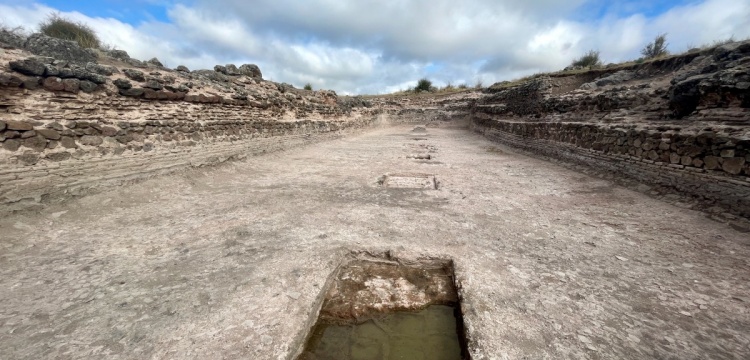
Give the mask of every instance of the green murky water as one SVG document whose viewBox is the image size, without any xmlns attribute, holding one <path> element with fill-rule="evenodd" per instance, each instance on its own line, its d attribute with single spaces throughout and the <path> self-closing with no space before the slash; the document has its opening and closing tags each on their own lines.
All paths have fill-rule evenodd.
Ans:
<svg viewBox="0 0 750 360">
<path fill-rule="evenodd" d="M 402 360 L 459 360 L 463 359 L 457 328 L 457 320 L 454 314 L 454 307 L 434 305 L 418 312 L 399 312 L 390 314 L 378 319 L 370 320 L 358 325 L 345 326 L 325 324 L 317 324 L 306 346 L 305 352 L 297 359 L 302 360 L 324 359 L 329 360 Z"/>
</svg>

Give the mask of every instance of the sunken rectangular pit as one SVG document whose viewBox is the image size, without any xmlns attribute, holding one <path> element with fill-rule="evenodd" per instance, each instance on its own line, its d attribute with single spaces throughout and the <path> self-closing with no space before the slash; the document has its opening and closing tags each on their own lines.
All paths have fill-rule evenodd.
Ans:
<svg viewBox="0 0 750 360">
<path fill-rule="evenodd" d="M 387 259 L 357 259 L 345 264 L 338 269 L 333 281 L 327 290 L 316 322 L 308 336 L 299 360 L 326 359 L 433 359 L 458 360 L 469 359 L 458 293 L 454 280 L 453 263 L 449 260 L 434 259 L 405 262 Z"/>
<path fill-rule="evenodd" d="M 383 187 L 388 188 L 411 189 L 426 189 L 435 190 L 439 187 L 435 176 L 430 174 L 387 174 L 382 177 L 380 181 Z"/>
</svg>

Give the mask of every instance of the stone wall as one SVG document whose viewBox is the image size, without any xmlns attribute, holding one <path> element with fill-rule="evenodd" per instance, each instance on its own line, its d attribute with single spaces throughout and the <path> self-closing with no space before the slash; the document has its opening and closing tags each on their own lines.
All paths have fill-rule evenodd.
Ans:
<svg viewBox="0 0 750 360">
<path fill-rule="evenodd" d="M 605 171 L 625 179 L 635 180 L 648 187 L 658 187 L 661 192 L 672 192 L 692 197 L 705 208 L 714 208 L 750 219 L 750 74 L 750 42 L 740 42 L 642 64 L 630 65 L 581 73 L 538 76 L 516 84 L 498 83 L 489 88 L 483 97 L 476 100 L 472 109 L 472 128 L 491 139 L 532 153 Z"/>
<path fill-rule="evenodd" d="M 468 122 L 474 101 L 482 95 L 479 91 L 467 90 L 455 93 L 422 96 L 404 95 L 394 95 L 372 96 L 365 98 L 373 110 L 378 112 L 385 121 L 390 124 L 416 124 L 442 126 L 468 126 Z"/>
<path fill-rule="evenodd" d="M 0 179 L 0 209 L 12 211 L 31 208 L 43 201 L 84 194 L 92 190 L 198 166 L 204 166 L 333 139 L 361 131 L 381 121 L 386 110 L 358 97 L 340 97 L 333 91 L 307 91 L 263 79 L 259 68 L 252 64 L 215 66 L 213 70 L 202 69 L 191 71 L 183 65 L 171 70 L 156 59 L 145 61 L 132 59 L 122 50 L 97 52 L 78 48 L 76 43 L 35 34 L 24 42 L 8 43 L 7 37 L 0 36 Z"/>
<path fill-rule="evenodd" d="M 9 67 L 0 70 L 0 205 L 5 210 L 27 209 L 48 200 L 84 194 L 96 189 L 198 166 L 205 166 L 253 155 L 288 149 L 355 133 L 379 124 L 427 123 L 453 120 L 458 112 L 467 113 L 467 103 L 444 98 L 396 99 L 386 96 L 365 98 L 337 96 L 333 91 L 307 91 L 240 74 L 232 75 L 221 66 L 218 70 L 178 71 L 155 67 L 140 71 L 116 62 L 111 65 L 88 64 L 84 66 L 47 58 L 31 57 L 9 61 Z M 81 88 L 86 78 L 97 78 L 90 88 Z M 35 76 L 26 68 L 37 69 Z"/>
<path fill-rule="evenodd" d="M 534 153 L 569 162 L 582 164 L 634 179 L 644 184 L 662 186 L 696 198 L 706 205 L 719 205 L 722 209 L 750 219 L 750 140 L 733 139 L 710 132 L 687 136 L 673 133 L 600 128 L 587 124 L 533 123 L 504 122 L 478 119 L 473 122 L 473 128 L 492 140 Z"/>
<path fill-rule="evenodd" d="M 95 188 L 113 185 L 192 167 L 215 164 L 252 155 L 287 149 L 315 142 L 333 139 L 371 126 L 376 118 L 375 111 L 359 109 L 346 115 L 336 107 L 313 106 L 302 109 L 307 116 L 303 119 L 286 109 L 256 107 L 242 104 L 216 102 L 206 103 L 184 101 L 153 100 L 100 93 L 88 94 L 6 88 L 0 88 L 0 147 L 0 205 L 7 210 L 25 209 L 45 199 L 82 194 Z"/>
</svg>

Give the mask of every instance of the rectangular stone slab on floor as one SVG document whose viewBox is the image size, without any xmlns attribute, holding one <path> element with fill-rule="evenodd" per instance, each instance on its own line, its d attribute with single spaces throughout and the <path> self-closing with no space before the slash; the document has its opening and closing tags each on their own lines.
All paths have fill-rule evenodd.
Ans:
<svg viewBox="0 0 750 360">
<path fill-rule="evenodd" d="M 437 187 L 435 176 L 424 174 L 396 174 L 392 175 L 387 175 L 383 183 L 384 187 L 389 188 L 418 189 L 436 189 Z"/>
</svg>

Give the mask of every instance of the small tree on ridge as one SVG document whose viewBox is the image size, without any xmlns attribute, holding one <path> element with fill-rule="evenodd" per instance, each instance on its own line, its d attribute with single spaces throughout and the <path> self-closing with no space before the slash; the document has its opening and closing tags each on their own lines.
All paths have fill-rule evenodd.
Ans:
<svg viewBox="0 0 750 360">
<path fill-rule="evenodd" d="M 574 60 L 571 65 L 575 67 L 588 67 L 588 68 L 601 66 L 600 54 L 599 51 L 591 50 L 579 58 Z"/>
<path fill-rule="evenodd" d="M 425 78 L 418 80 L 417 86 L 414 88 L 415 92 L 430 91 L 432 87 L 432 82 L 429 80 Z"/>
<path fill-rule="evenodd" d="M 651 59 L 663 56 L 668 55 L 666 38 L 666 34 L 659 34 L 654 40 L 654 41 L 648 44 L 641 50 L 641 54 L 647 59 Z"/>
</svg>

